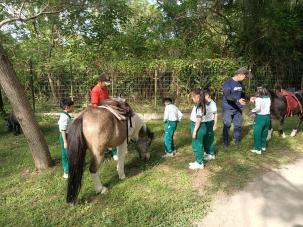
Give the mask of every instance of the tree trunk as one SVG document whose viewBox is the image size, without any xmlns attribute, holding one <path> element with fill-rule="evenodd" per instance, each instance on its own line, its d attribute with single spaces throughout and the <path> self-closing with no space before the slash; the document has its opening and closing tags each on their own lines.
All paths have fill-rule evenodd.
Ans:
<svg viewBox="0 0 303 227">
<path fill-rule="evenodd" d="M 57 96 L 55 87 L 53 77 L 52 79 L 52 75 L 50 72 L 46 75 L 48 76 L 48 80 L 50 85 L 52 97 L 54 103 L 57 103 L 58 102 L 58 98 Z"/>
<path fill-rule="evenodd" d="M 43 135 L 36 120 L 27 98 L 24 90 L 22 86 L 18 80 L 15 72 L 12 65 L 7 56 L 0 42 L 0 83 L 4 91 L 10 102 L 14 112 L 20 124 L 26 138 L 32 154 L 34 160 L 35 166 L 38 170 L 47 169 L 51 164 L 51 158 L 49 150 Z"/>
</svg>

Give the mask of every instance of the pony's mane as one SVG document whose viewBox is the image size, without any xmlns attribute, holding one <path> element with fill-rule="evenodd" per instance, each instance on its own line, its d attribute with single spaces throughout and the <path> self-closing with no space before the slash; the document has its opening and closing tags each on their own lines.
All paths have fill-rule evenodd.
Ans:
<svg viewBox="0 0 303 227">
<path fill-rule="evenodd" d="M 269 90 L 271 89 L 268 90 L 271 98 L 277 98 L 284 99 L 284 97 L 276 92 L 275 90 Z"/>
<path fill-rule="evenodd" d="M 154 136 L 154 134 L 149 128 L 149 127 L 144 124 L 141 128 L 139 132 L 139 137 L 144 137 L 146 136 L 152 140 L 153 140 Z"/>
</svg>

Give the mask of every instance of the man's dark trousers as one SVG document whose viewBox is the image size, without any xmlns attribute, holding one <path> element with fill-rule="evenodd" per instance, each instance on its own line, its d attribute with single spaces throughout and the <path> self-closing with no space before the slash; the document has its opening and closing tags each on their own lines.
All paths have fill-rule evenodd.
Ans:
<svg viewBox="0 0 303 227">
<path fill-rule="evenodd" d="M 223 111 L 223 120 L 224 124 L 223 131 L 223 140 L 224 146 L 228 146 L 230 141 L 229 140 L 229 132 L 232 122 L 234 123 L 234 133 L 233 137 L 235 142 L 235 144 L 239 144 L 241 139 L 242 123 L 242 110 L 228 109 L 224 110 Z"/>
</svg>

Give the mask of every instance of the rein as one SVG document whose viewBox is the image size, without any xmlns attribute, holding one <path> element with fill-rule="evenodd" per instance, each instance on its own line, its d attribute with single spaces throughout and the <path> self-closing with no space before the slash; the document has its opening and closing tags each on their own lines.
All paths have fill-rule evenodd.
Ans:
<svg viewBox="0 0 303 227">
<path fill-rule="evenodd" d="M 126 131 L 127 139 L 127 143 L 128 145 L 130 141 L 129 140 L 128 124 L 128 120 L 130 122 L 130 128 L 133 128 L 132 124 L 132 120 L 130 115 L 129 119 L 126 121 Z"/>
</svg>

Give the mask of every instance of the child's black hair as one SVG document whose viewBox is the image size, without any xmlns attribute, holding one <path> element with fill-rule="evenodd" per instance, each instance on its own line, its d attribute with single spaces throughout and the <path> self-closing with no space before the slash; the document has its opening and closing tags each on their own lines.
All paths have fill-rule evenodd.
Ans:
<svg viewBox="0 0 303 227">
<path fill-rule="evenodd" d="M 211 96 L 212 94 L 210 90 L 206 89 L 204 91 L 204 95 L 208 95 Z"/>
<path fill-rule="evenodd" d="M 162 100 L 163 103 L 167 102 L 172 103 L 173 103 L 173 102 L 172 98 L 168 97 L 164 97 Z"/>
<path fill-rule="evenodd" d="M 197 110 L 199 108 L 201 108 L 201 111 L 204 116 L 206 113 L 206 109 L 205 94 L 204 90 L 203 90 L 200 88 L 194 88 L 191 93 L 196 94 L 194 95 L 198 95 L 200 96 L 199 101 L 197 106 Z"/>
<path fill-rule="evenodd" d="M 74 104 L 74 102 L 69 98 L 62 98 L 60 101 L 60 106 L 63 110 L 67 107 L 75 105 Z"/>
<path fill-rule="evenodd" d="M 256 90 L 255 96 L 258 97 L 269 96 L 270 95 L 269 91 L 264 87 L 261 86 L 257 87 L 257 92 Z"/>
</svg>

